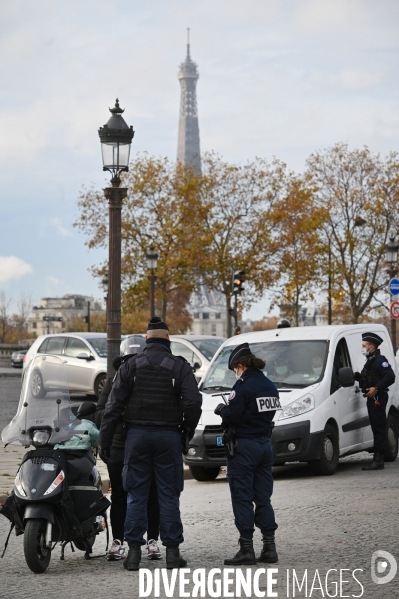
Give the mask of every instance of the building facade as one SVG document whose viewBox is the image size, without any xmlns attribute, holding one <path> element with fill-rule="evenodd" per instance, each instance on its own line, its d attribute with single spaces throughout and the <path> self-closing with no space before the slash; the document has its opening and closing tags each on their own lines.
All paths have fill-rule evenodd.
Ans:
<svg viewBox="0 0 399 599">
<path fill-rule="evenodd" d="M 192 293 L 189 304 L 187 308 L 193 319 L 188 333 L 198 335 L 208 335 L 226 337 L 226 308 L 225 297 L 219 292 L 209 290 L 206 285 L 201 284 L 196 292 Z"/>
<path fill-rule="evenodd" d="M 88 316 L 90 302 L 90 312 L 104 312 L 100 303 L 96 301 L 90 296 L 67 294 L 60 298 L 42 298 L 39 306 L 34 306 L 31 314 L 27 321 L 28 332 L 38 335 L 63 332 L 71 327 L 76 319 L 83 319 Z"/>
</svg>

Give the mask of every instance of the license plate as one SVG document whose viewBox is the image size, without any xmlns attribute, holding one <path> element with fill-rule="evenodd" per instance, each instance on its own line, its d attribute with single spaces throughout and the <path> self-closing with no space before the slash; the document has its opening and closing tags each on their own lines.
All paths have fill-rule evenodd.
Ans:
<svg viewBox="0 0 399 599">
<path fill-rule="evenodd" d="M 217 440 L 217 446 L 223 446 L 222 439 L 221 435 L 220 437 L 219 435 L 216 440 Z"/>
</svg>

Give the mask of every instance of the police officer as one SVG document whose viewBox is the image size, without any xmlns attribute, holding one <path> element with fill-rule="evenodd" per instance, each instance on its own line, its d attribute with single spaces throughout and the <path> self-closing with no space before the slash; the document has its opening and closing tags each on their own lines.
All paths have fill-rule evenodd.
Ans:
<svg viewBox="0 0 399 599">
<path fill-rule="evenodd" d="M 184 540 L 178 500 L 183 487 L 182 441 L 180 427 L 184 426 L 188 435 L 192 437 L 200 417 L 202 400 L 191 366 L 183 357 L 173 356 L 171 352 L 168 325 L 158 317 L 153 317 L 149 323 L 144 351 L 131 357 L 123 363 L 118 372 L 102 419 L 100 442 L 103 454 L 108 452 L 119 417 L 124 413 L 124 420 L 129 428 L 126 441 L 123 477 L 124 487 L 128 494 L 127 510 L 124 535 L 129 545 L 129 551 L 123 566 L 128 570 L 138 570 L 141 559 L 141 546 L 146 544 L 143 536 L 147 529 L 147 504 L 153 474 L 157 485 L 160 510 L 160 537 L 166 549 L 166 568 L 181 568 L 187 563 L 180 554 L 179 546 Z"/>
<path fill-rule="evenodd" d="M 384 469 L 384 455 L 386 440 L 386 408 L 388 400 L 388 387 L 394 383 L 395 379 L 395 375 L 386 357 L 381 354 L 378 348 L 383 341 L 381 337 L 374 333 L 364 333 L 362 336 L 362 352 L 367 359 L 364 367 L 361 373 L 354 372 L 355 380 L 359 381 L 363 392 L 367 400 L 367 407 L 371 426 L 374 438 L 374 454 L 373 461 L 361 468 L 364 470 L 379 470 Z"/>
<path fill-rule="evenodd" d="M 276 409 L 280 408 L 278 392 L 275 386 L 262 372 L 266 362 L 252 354 L 248 343 L 244 343 L 233 349 L 229 359 L 228 368 L 236 373 L 237 380 L 230 395 L 228 405 L 220 403 L 215 410 L 215 414 L 220 415 L 223 421 L 223 426 L 229 429 L 229 437 L 233 429 L 237 438 L 234 456 L 227 458 L 227 468 L 235 523 L 240 535 L 239 541 L 240 549 L 234 558 L 224 560 L 225 565 L 255 565 L 256 561 L 253 544 L 254 524 L 262 531 L 263 549 L 257 561 L 274 563 L 278 560 L 275 543 L 275 531 L 277 527 L 270 499 L 273 491 L 273 480 L 272 473 L 273 457 L 271 441 L 272 422 Z"/>
</svg>

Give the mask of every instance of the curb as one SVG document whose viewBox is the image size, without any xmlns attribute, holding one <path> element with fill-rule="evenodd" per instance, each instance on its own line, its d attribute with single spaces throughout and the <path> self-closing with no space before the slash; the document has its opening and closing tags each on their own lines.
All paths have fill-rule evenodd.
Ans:
<svg viewBox="0 0 399 599">
<path fill-rule="evenodd" d="M 21 378 L 21 374 L 17 373 L 1 373 L 0 371 L 0 378 Z"/>
</svg>

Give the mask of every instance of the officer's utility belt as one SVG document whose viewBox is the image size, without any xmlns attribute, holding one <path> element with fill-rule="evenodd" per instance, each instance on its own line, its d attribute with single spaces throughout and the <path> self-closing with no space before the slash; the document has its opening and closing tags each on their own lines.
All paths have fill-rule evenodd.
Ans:
<svg viewBox="0 0 399 599">
<path fill-rule="evenodd" d="M 166 422 L 139 421 L 131 422 L 125 422 L 129 430 L 133 428 L 135 429 L 158 430 L 170 430 L 179 431 L 179 425 Z"/>
</svg>

